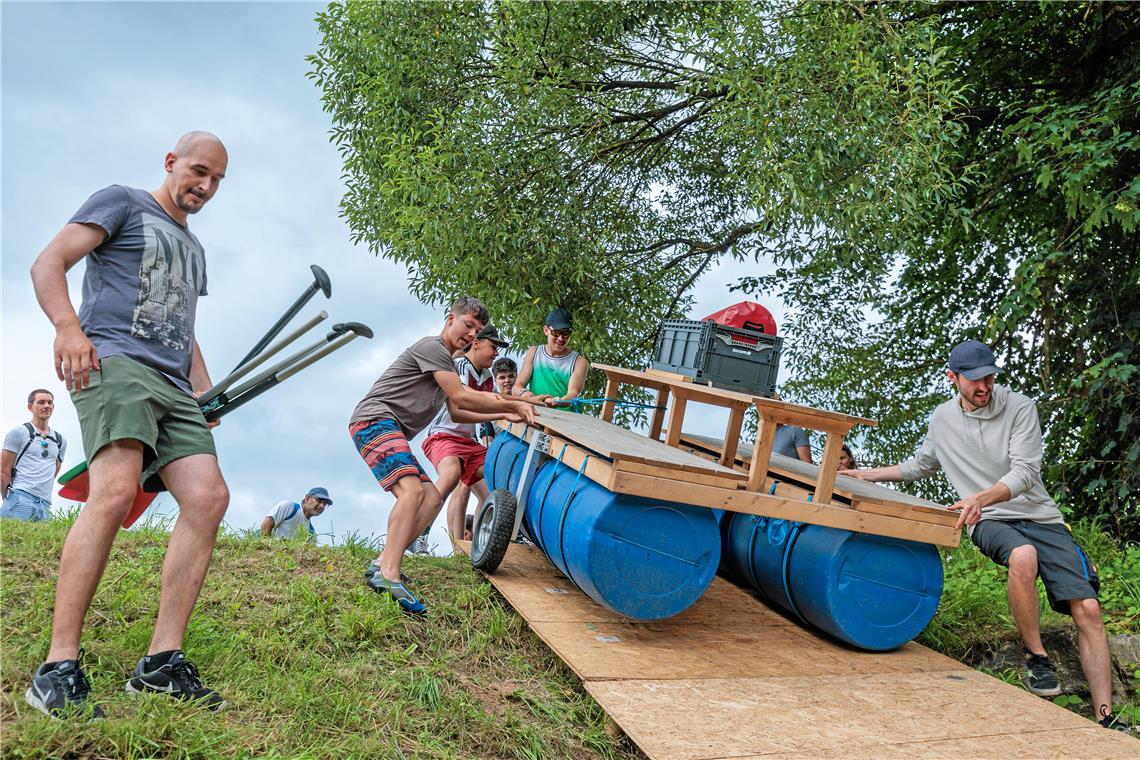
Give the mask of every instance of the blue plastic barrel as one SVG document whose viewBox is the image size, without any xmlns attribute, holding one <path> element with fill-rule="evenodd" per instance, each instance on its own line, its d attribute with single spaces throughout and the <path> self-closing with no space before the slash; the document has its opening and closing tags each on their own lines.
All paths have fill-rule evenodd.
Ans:
<svg viewBox="0 0 1140 760">
<path fill-rule="evenodd" d="M 615 494 L 575 470 L 549 457 L 538 469 L 525 498 L 525 523 L 529 536 L 559 570 L 594 601 L 618 613 L 637 620 L 657 620 L 676 615 L 690 606 L 704 593 L 716 574 L 721 552 L 718 524 L 710 511 L 704 508 Z M 517 489 L 527 449 L 526 444 L 511 434 L 499 433 L 489 449 L 484 471 L 490 488 Z"/>
<path fill-rule="evenodd" d="M 760 591 L 766 598 L 810 624 L 856 647 L 877 651 L 890 650 L 905 644 L 921 632 L 935 615 L 943 585 L 943 569 L 938 550 L 932 545 L 826 527 L 729 512 L 721 517 L 724 553 L 721 572 Z"/>
</svg>

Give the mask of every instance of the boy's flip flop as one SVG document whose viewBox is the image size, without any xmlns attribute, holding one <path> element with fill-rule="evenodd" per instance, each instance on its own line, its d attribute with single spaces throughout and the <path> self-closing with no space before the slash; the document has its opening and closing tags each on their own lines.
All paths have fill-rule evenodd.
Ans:
<svg viewBox="0 0 1140 760">
<path fill-rule="evenodd" d="M 382 573 L 377 572 L 367 579 L 366 584 L 378 593 L 386 593 L 396 600 L 402 610 L 411 614 L 421 615 L 426 613 L 427 609 L 407 588 L 404 583 L 387 579 Z"/>
</svg>

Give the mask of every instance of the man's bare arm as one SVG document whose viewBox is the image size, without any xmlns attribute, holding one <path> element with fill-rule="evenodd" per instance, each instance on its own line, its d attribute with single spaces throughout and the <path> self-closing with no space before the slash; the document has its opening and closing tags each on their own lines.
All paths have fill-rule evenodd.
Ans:
<svg viewBox="0 0 1140 760">
<path fill-rule="evenodd" d="M 533 366 L 537 349 L 536 347 L 531 347 L 524 356 L 523 362 L 511 391 L 512 396 L 522 396 L 531 395 L 532 393 L 527 387 L 530 381 L 533 370 Z"/>
<path fill-rule="evenodd" d="M 568 382 L 568 388 L 566 394 L 561 398 L 564 400 L 571 400 L 577 398 L 581 393 L 584 387 L 589 366 L 589 363 L 584 356 L 579 355 L 576 360 L 574 369 Z"/>
<path fill-rule="evenodd" d="M 532 423 L 535 418 L 535 406 L 518 399 L 506 399 L 497 394 L 492 394 L 474 391 L 463 385 L 455 372 L 447 371 L 437 371 L 433 373 L 435 381 L 447 396 L 449 409 L 456 422 L 478 421 L 463 419 L 464 413 L 472 413 L 490 415 L 495 419 L 503 419 Z"/>
<path fill-rule="evenodd" d="M 6 497 L 11 483 L 11 471 L 16 459 L 17 453 L 4 449 L 0 455 L 0 486 L 0 497 Z"/>
<path fill-rule="evenodd" d="M 100 369 L 96 348 L 83 332 L 75 309 L 70 299 L 66 278 L 67 271 L 104 241 L 108 233 L 96 225 L 68 223 L 39 255 L 31 268 L 31 276 L 38 302 L 57 331 L 54 346 L 54 362 L 58 378 L 64 382 L 68 390 L 84 388 L 89 384 L 89 371 Z"/>
<path fill-rule="evenodd" d="M 192 354 L 192 359 L 189 374 L 192 389 L 197 393 L 202 393 L 211 388 L 213 384 L 208 373 L 198 342 L 195 340 L 193 345 Z"/>
<path fill-rule="evenodd" d="M 269 536 L 275 526 L 274 519 L 267 515 L 262 521 L 260 527 L 260 532 L 262 536 Z"/>
</svg>

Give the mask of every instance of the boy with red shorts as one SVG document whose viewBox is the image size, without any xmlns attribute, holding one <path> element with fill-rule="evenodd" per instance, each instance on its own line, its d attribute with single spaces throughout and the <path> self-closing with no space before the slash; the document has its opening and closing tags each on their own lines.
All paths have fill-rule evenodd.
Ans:
<svg viewBox="0 0 1140 760">
<path fill-rule="evenodd" d="M 423 444 L 424 453 L 436 469 L 439 477 L 435 486 L 445 501 L 460 482 L 474 490 L 478 498 L 484 499 L 488 492 L 483 479 L 483 465 L 488 449 L 477 440 L 477 425 L 473 422 L 456 422 L 445 407 L 440 409 L 428 428 L 428 435 Z M 502 339 L 494 326 L 488 325 L 478 335 L 466 353 L 455 361 L 456 369 L 463 383 L 474 391 L 494 393 L 494 380 L 490 369 L 500 348 L 507 348 L 510 344 Z M 464 505 L 448 504 L 447 525 L 450 536 L 454 541 L 462 537 L 464 513 L 453 508 Z"/>
<path fill-rule="evenodd" d="M 389 593 L 407 613 L 423 614 L 427 609 L 405 586 L 400 570 L 404 552 L 419 533 L 433 521 L 443 501 L 411 450 L 409 441 L 429 423 L 446 402 L 453 419 L 459 422 L 477 422 L 490 419 L 533 422 L 536 412 L 530 403 L 472 390 L 461 383 L 452 355 L 468 347 L 490 319 L 485 306 L 477 299 L 464 295 L 452 305 L 441 334 L 420 339 L 402 353 L 380 377 L 356 407 L 349 421 L 349 432 L 357 448 L 381 486 L 397 498 L 388 520 L 386 545 L 365 576 L 369 586 L 380 593 Z"/>
</svg>

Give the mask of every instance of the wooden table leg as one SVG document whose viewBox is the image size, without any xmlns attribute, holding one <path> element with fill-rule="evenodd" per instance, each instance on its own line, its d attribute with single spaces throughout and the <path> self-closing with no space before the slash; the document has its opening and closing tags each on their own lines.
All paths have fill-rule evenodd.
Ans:
<svg viewBox="0 0 1140 760">
<path fill-rule="evenodd" d="M 656 407 L 653 411 L 648 437 L 654 440 L 659 440 L 665 416 L 665 409 L 669 401 L 670 393 L 668 387 L 662 387 L 657 390 Z"/>
<path fill-rule="evenodd" d="M 670 446 L 677 447 L 680 442 L 683 421 L 687 400 L 688 399 L 674 395 L 674 402 L 670 413 L 668 425 L 667 435 L 665 443 Z"/>
<path fill-rule="evenodd" d="M 836 432 L 828 432 L 825 447 L 819 467 L 819 473 L 813 498 L 813 503 L 826 504 L 831 502 L 833 493 L 838 461 L 840 456 L 845 434 Z"/>
<path fill-rule="evenodd" d="M 724 437 L 724 445 L 719 462 L 723 466 L 730 468 L 734 467 L 741 431 L 746 409 L 743 405 L 734 405 L 730 410 L 729 418 Z"/>
<path fill-rule="evenodd" d="M 757 436 L 754 445 L 749 471 L 748 490 L 755 491 L 761 491 L 764 484 L 771 455 L 772 447 L 776 430 L 776 423 L 772 421 L 767 421 L 761 416 L 758 420 Z"/>
</svg>

